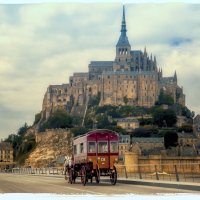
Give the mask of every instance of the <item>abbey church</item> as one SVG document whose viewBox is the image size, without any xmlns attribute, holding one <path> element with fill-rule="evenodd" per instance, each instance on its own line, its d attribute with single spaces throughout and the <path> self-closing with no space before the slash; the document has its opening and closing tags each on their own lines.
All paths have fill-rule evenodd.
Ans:
<svg viewBox="0 0 200 200">
<path fill-rule="evenodd" d="M 123 10 L 121 26 L 121 33 L 116 45 L 116 53 L 114 61 L 91 61 L 89 64 L 87 73 L 74 73 L 69 79 L 69 83 L 58 85 L 50 85 L 47 90 L 44 97 L 42 112 L 43 118 L 47 119 L 54 110 L 62 108 L 66 109 L 69 113 L 82 115 L 90 99 L 98 96 L 100 99 L 99 106 L 107 105 L 129 105 L 145 107 L 152 107 L 158 99 L 161 89 L 173 98 L 175 102 L 184 106 L 185 104 L 185 96 L 183 93 L 183 88 L 179 87 L 177 83 L 177 78 L 176 71 L 172 77 L 163 77 L 162 70 L 157 65 L 156 57 L 148 54 L 145 46 L 144 53 L 140 50 L 131 50 L 131 46 L 128 39 L 125 16 L 125 9 L 123 6 Z"/>
</svg>

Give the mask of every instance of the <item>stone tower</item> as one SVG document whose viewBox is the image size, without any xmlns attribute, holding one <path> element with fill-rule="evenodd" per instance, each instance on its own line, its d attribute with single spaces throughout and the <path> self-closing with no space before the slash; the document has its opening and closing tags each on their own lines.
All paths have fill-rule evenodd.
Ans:
<svg viewBox="0 0 200 200">
<path fill-rule="evenodd" d="M 125 8 L 123 5 L 123 11 L 121 27 L 121 34 L 117 43 L 116 48 L 116 54 L 115 61 L 113 67 L 113 69 L 117 71 L 118 70 L 122 70 L 129 71 L 130 69 L 131 51 L 131 47 L 129 43 L 128 38 L 126 34 L 127 30 L 126 27 L 125 12 Z"/>
</svg>

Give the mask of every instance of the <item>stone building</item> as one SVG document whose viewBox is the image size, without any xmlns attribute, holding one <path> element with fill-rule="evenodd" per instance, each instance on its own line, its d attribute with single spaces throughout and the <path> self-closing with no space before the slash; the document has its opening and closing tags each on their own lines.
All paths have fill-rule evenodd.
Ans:
<svg viewBox="0 0 200 200">
<path fill-rule="evenodd" d="M 122 128 L 128 130 L 126 131 L 130 130 L 133 130 L 137 128 L 139 128 L 139 121 L 135 118 L 130 117 L 126 118 L 123 118 L 117 119 L 117 126 L 121 127 Z"/>
<path fill-rule="evenodd" d="M 8 163 L 13 163 L 13 148 L 11 144 L 7 142 L 1 142 L 0 145 L 0 162 L 4 162 L 6 163 L 10 162 Z"/>
<path fill-rule="evenodd" d="M 193 121 L 194 131 L 197 137 L 200 138 L 200 115 L 199 115 L 195 116 L 195 117 Z"/>
<path fill-rule="evenodd" d="M 148 54 L 145 46 L 144 51 L 138 50 L 132 50 L 128 39 L 125 16 L 125 9 L 123 6 L 123 11 L 121 27 L 121 33 L 118 41 L 116 45 L 116 53 L 113 61 L 91 61 L 88 67 L 89 69 L 88 73 L 74 73 L 69 79 L 69 83 L 61 85 L 50 85 L 47 90 L 44 97 L 42 109 L 42 115 L 43 119 L 48 118 L 50 113 L 57 109 L 62 108 L 66 109 L 69 113 L 83 116 L 88 102 L 90 98 L 93 98 L 100 94 L 100 106 L 107 105 L 109 104 L 118 106 L 123 105 L 129 105 L 147 107 L 153 106 L 158 99 L 161 89 L 167 94 L 171 95 L 176 103 L 183 105 L 185 105 L 185 96 L 183 93 L 183 88 L 179 87 L 177 83 L 177 76 L 176 71 L 172 77 L 163 77 L 162 69 L 158 67 L 156 57 Z"/>
<path fill-rule="evenodd" d="M 132 143 L 130 151 L 133 152 L 137 153 L 139 155 L 145 155 L 143 156 L 152 155 L 158 155 L 163 154 L 163 156 L 166 152 L 165 153 L 164 138 L 142 137 L 132 137 Z"/>
<path fill-rule="evenodd" d="M 187 146 L 192 146 L 192 147 L 198 143 L 199 141 L 199 140 L 193 133 L 189 133 L 181 132 L 183 133 L 178 132 L 177 135 L 178 133 L 178 143 L 179 145 L 184 147 Z"/>
<path fill-rule="evenodd" d="M 123 159 L 124 153 L 129 151 L 130 147 L 130 135 L 120 135 L 119 140 L 119 159 Z"/>
<path fill-rule="evenodd" d="M 176 126 L 178 127 L 182 127 L 183 125 L 187 123 L 187 118 L 184 116 L 179 116 L 178 114 L 177 119 Z"/>
</svg>

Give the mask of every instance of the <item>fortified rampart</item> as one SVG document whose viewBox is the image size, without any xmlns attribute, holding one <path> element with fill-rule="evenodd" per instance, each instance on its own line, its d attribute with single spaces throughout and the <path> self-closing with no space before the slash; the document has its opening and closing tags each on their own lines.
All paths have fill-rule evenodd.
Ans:
<svg viewBox="0 0 200 200">
<path fill-rule="evenodd" d="M 157 170 L 159 172 L 174 173 L 175 170 L 179 171 L 179 173 L 190 173 L 199 172 L 200 168 L 200 156 L 189 157 L 182 157 L 184 156 L 178 157 L 165 156 L 157 155 L 144 156 L 140 156 L 136 153 L 132 152 L 125 152 L 125 156 L 124 154 L 125 159 L 124 164 L 128 173 L 133 172 L 133 173 L 144 172 L 142 173 L 150 172 L 148 173 L 154 172 Z M 119 166 L 118 168 L 122 170 L 122 167 Z M 176 170 L 175 168 L 176 165 Z"/>
</svg>

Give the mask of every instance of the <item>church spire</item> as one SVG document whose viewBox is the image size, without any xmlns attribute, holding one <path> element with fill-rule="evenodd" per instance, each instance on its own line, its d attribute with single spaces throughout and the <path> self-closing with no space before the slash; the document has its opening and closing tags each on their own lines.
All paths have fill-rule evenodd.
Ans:
<svg viewBox="0 0 200 200">
<path fill-rule="evenodd" d="M 129 46 L 130 48 L 129 40 L 128 42 L 128 37 L 126 35 L 127 30 L 126 27 L 125 12 L 125 7 L 123 4 L 123 12 L 122 16 L 121 29 L 121 34 L 117 44 L 117 46 Z"/>
<path fill-rule="evenodd" d="M 126 31 L 126 26 L 125 13 L 125 8 L 123 4 L 123 13 L 122 20 L 121 29 L 121 33 L 122 33 L 126 35 L 127 29 Z"/>
<path fill-rule="evenodd" d="M 174 81 L 177 82 L 177 75 L 175 70 L 174 77 Z"/>
</svg>

